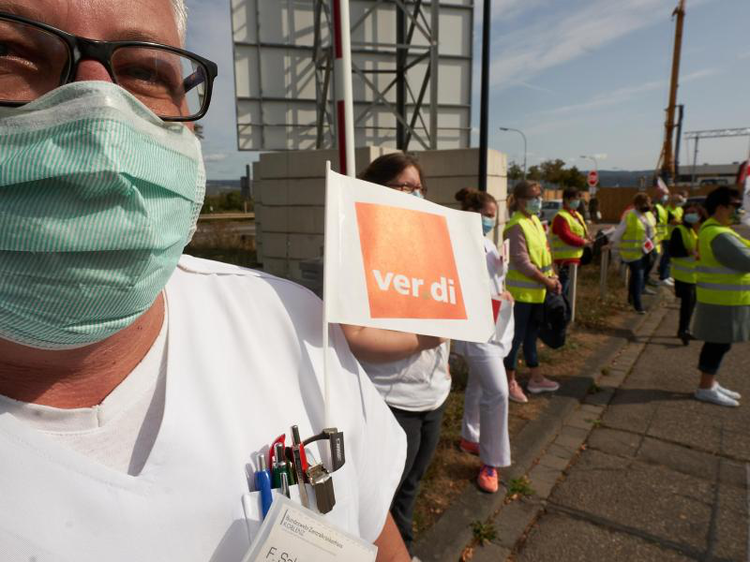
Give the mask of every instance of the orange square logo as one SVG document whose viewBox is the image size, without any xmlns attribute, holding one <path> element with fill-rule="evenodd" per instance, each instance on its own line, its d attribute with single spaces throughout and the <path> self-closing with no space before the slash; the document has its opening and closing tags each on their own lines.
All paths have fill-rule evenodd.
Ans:
<svg viewBox="0 0 750 562">
<path fill-rule="evenodd" d="M 370 308 L 371 318 L 460 319 L 467 318 L 446 218 L 435 214 L 382 205 L 366 203 L 355 203 Z"/>
</svg>

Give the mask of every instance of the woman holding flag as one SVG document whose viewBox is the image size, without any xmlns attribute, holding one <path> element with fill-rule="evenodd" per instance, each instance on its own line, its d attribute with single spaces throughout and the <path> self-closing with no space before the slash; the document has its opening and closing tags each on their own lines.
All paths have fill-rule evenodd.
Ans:
<svg viewBox="0 0 750 562">
<path fill-rule="evenodd" d="M 449 342 L 442 338 L 360 326 L 342 325 L 342 329 L 352 351 L 406 434 L 407 450 L 405 467 L 391 505 L 391 514 L 410 552 L 413 539 L 412 521 L 414 506 L 420 482 L 430 463 L 438 443 L 445 404 L 451 387 L 451 379 L 448 366 Z M 379 157 L 360 175 L 360 179 L 392 188 L 423 199 L 426 189 L 418 160 L 407 154 L 396 152 Z"/>
<path fill-rule="evenodd" d="M 487 192 L 481 192 L 475 189 L 464 188 L 455 195 L 463 210 L 481 214 L 486 258 L 494 304 L 498 308 L 496 322 L 499 327 L 497 339 L 490 343 L 454 342 L 454 350 L 464 357 L 469 366 L 469 377 L 465 397 L 460 448 L 466 452 L 479 456 L 482 463 L 477 479 L 478 486 L 485 492 L 496 493 L 499 486 L 498 468 L 511 465 L 508 426 L 508 386 L 503 360 L 510 350 L 514 332 L 513 309 L 513 298 L 504 288 L 508 257 L 501 256 L 495 244 L 486 237 L 496 226 L 498 207 L 495 198 Z"/>
</svg>

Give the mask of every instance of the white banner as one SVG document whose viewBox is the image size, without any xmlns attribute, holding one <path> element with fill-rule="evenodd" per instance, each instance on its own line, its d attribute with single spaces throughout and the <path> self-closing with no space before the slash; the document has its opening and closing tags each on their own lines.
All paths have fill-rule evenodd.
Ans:
<svg viewBox="0 0 750 562">
<path fill-rule="evenodd" d="M 328 321 L 332 322 L 374 327 L 475 342 L 488 342 L 494 331 L 490 287 L 486 268 L 480 215 L 450 209 L 395 190 L 341 175 L 329 170 L 327 177 L 325 258 L 325 303 Z"/>
</svg>

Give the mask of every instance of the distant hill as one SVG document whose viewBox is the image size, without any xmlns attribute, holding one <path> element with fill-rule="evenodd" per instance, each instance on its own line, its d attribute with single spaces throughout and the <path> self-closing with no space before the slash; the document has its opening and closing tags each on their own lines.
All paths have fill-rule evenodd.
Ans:
<svg viewBox="0 0 750 562">
<path fill-rule="evenodd" d="M 207 180 L 206 191 L 207 195 L 213 195 L 228 192 L 241 190 L 241 182 L 239 179 L 235 180 L 211 180 Z"/>
<path fill-rule="evenodd" d="M 646 186 L 650 186 L 651 179 L 653 176 L 653 170 L 632 171 L 620 170 L 599 170 L 599 185 L 602 187 L 639 187 L 642 176 L 646 178 Z"/>
</svg>

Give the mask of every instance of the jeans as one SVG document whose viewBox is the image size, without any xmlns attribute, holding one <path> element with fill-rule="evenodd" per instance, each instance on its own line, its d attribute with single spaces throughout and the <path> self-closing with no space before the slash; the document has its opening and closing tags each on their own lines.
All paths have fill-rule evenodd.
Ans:
<svg viewBox="0 0 750 562">
<path fill-rule="evenodd" d="M 568 290 L 570 283 L 570 272 L 571 264 L 564 264 L 559 266 L 558 271 L 558 277 L 561 284 L 562 290 L 562 294 L 569 298 Z"/>
<path fill-rule="evenodd" d="M 662 245 L 662 252 L 661 259 L 659 263 L 658 271 L 660 280 L 664 280 L 669 278 L 671 273 L 669 248 L 668 245 L 669 241 L 667 239 Z"/>
<path fill-rule="evenodd" d="M 634 307 L 637 311 L 643 310 L 642 299 L 642 294 L 645 287 L 646 272 L 650 259 L 649 255 L 644 255 L 640 259 L 627 264 L 630 269 L 629 293 Z"/>
<path fill-rule="evenodd" d="M 704 373 L 711 375 L 716 375 L 719 369 L 724 356 L 731 349 L 731 343 L 719 343 L 705 342 L 701 351 L 699 362 L 699 370 Z"/>
<path fill-rule="evenodd" d="M 689 332 L 690 327 L 690 323 L 696 302 L 696 285 L 675 280 L 675 294 L 680 300 L 679 328 L 677 333 L 684 333 Z"/>
<path fill-rule="evenodd" d="M 543 303 L 528 303 L 516 302 L 514 308 L 514 313 L 515 331 L 511 350 L 504 360 L 504 365 L 507 371 L 515 371 L 516 369 L 518 355 L 522 345 L 526 364 L 530 368 L 538 367 L 539 363 L 538 359 L 536 342 L 542 319 L 543 309 Z"/>
<path fill-rule="evenodd" d="M 447 401 L 435 410 L 420 412 L 415 412 L 391 408 L 392 413 L 406 434 L 407 442 L 407 451 L 405 467 L 402 476 L 391 505 L 391 513 L 403 539 L 409 550 L 414 538 L 412 528 L 413 513 L 420 482 L 426 471 L 431 461 L 439 440 L 441 422 Z"/>
</svg>

